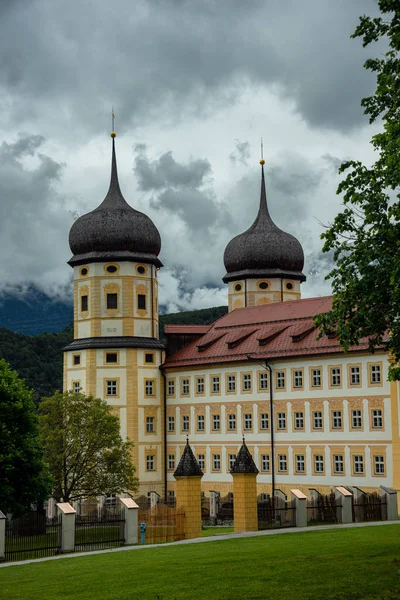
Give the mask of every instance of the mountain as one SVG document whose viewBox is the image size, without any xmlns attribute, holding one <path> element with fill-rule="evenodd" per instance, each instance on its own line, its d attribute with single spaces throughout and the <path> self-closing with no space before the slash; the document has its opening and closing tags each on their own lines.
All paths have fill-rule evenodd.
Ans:
<svg viewBox="0 0 400 600">
<path fill-rule="evenodd" d="M 33 390 L 37 401 L 44 396 L 52 395 L 57 389 L 62 389 L 63 353 L 63 349 L 73 338 L 73 328 L 71 324 L 58 333 L 46 333 L 38 335 L 28 335 L 0 327 L 0 359 L 5 358 Z M 227 313 L 227 306 L 223 306 L 193 311 L 160 315 L 160 337 L 163 338 L 164 324 L 206 324 L 211 323 Z M 31 303 L 34 308 L 38 303 Z"/>
</svg>

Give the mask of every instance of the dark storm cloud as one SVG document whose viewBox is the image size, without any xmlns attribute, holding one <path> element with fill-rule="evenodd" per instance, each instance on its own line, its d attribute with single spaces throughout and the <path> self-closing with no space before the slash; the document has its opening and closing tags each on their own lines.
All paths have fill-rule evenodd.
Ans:
<svg viewBox="0 0 400 600">
<path fill-rule="evenodd" d="M 247 84 L 273 86 L 285 97 L 293 100 L 300 113 L 311 125 L 345 129 L 361 121 L 360 98 L 370 92 L 373 79 L 361 68 L 367 54 L 359 40 L 349 40 L 361 14 L 376 12 L 376 4 L 371 0 L 325 0 L 251 1 L 247 2 L 222 0 L 158 2 L 148 0 L 138 3 L 122 0 L 112 3 L 101 0 L 95 3 L 84 0 L 35 0 L 31 2 L 7 3 L 0 24 L 0 84 L 3 88 L 2 118 L 25 123 L 30 120 L 45 124 L 46 132 L 60 128 L 96 130 L 111 105 L 116 102 L 122 130 L 133 119 L 135 123 L 160 119 L 173 121 L 188 113 L 197 115 L 232 102 Z"/>
</svg>

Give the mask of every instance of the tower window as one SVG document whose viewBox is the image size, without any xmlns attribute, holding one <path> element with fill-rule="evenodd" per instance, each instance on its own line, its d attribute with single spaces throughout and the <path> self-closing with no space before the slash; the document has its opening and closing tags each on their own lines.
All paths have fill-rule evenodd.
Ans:
<svg viewBox="0 0 400 600">
<path fill-rule="evenodd" d="M 263 290 L 269 289 L 268 288 L 269 286 L 267 282 L 262 282 L 259 284 L 259 288 Z"/>
<path fill-rule="evenodd" d="M 154 363 L 154 354 L 150 353 L 146 353 L 145 356 L 145 363 Z"/>
<path fill-rule="evenodd" d="M 73 364 L 75 365 L 79 365 L 80 363 L 80 355 L 73 355 Z"/>
<path fill-rule="evenodd" d="M 138 294 L 138 309 L 141 310 L 146 310 L 146 295 L 144 294 Z"/>
<path fill-rule="evenodd" d="M 116 266 L 114 265 L 109 265 L 108 267 L 107 265 L 106 271 L 110 273 L 114 273 L 118 270 Z"/>
<path fill-rule="evenodd" d="M 107 380 L 106 383 L 106 395 L 109 396 L 116 396 L 117 394 L 117 380 Z"/>
<path fill-rule="evenodd" d="M 240 291 L 242 290 L 242 285 L 240 284 L 236 284 L 235 287 L 235 291 L 239 292 Z"/>
<path fill-rule="evenodd" d="M 81 298 L 81 311 L 83 312 L 88 311 L 88 296 L 86 295 L 82 295 Z"/>
<path fill-rule="evenodd" d="M 118 294 L 116 293 L 108 293 L 107 296 L 107 309 L 117 309 L 118 307 Z"/>
<path fill-rule="evenodd" d="M 145 274 L 146 270 L 145 267 L 141 266 L 138 266 L 137 268 L 137 272 L 142 275 Z"/>
<path fill-rule="evenodd" d="M 88 274 L 88 270 L 85 266 L 84 268 L 82 268 L 80 273 L 81 273 L 82 276 L 86 276 Z"/>
<path fill-rule="evenodd" d="M 106 353 L 106 363 L 117 363 L 117 357 L 118 359 L 117 353 Z"/>
<path fill-rule="evenodd" d="M 289 283 L 286 284 L 286 289 L 288 290 L 292 290 L 293 288 L 293 284 L 289 282 Z"/>
</svg>

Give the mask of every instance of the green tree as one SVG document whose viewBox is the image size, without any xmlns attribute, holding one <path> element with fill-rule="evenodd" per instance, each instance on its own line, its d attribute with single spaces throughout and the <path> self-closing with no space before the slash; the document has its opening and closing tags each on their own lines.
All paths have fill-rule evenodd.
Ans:
<svg viewBox="0 0 400 600">
<path fill-rule="evenodd" d="M 338 173 L 347 173 L 346 178 L 339 183 L 337 194 L 343 194 L 344 209 L 337 215 L 332 224 L 322 235 L 324 252 L 334 251 L 335 266 L 326 278 L 332 280 L 333 296 L 333 311 L 315 318 L 316 324 L 321 327 L 322 334 L 335 331 L 344 350 L 357 343 L 363 338 L 368 338 L 370 352 L 384 346 L 394 358 L 388 375 L 392 379 L 400 379 L 400 369 L 395 365 L 400 358 L 400 116 L 400 0 L 377 0 L 382 16 L 375 18 L 362 16 L 352 38 L 361 37 L 365 46 L 378 41 L 387 45 L 388 51 L 378 58 L 371 58 L 366 61 L 365 68 L 377 74 L 377 85 L 374 95 L 364 98 L 361 103 L 371 123 L 381 119 L 383 131 L 372 136 L 371 143 L 377 155 L 376 161 L 369 167 L 359 161 L 349 160 L 341 165 Z"/>
<path fill-rule="evenodd" d="M 32 391 L 28 389 L 24 382 L 5 360 L 1 358 L 0 363 L 0 509 L 5 513 L 11 513 L 17 516 L 30 508 L 31 504 L 41 504 L 47 497 L 50 487 L 50 481 L 43 458 L 43 450 L 40 442 L 38 420 Z"/>
<path fill-rule="evenodd" d="M 40 405 L 40 430 L 46 458 L 54 482 L 53 495 L 56 500 L 66 502 L 99 495 L 124 492 L 128 490 L 134 491 L 139 487 L 131 457 L 132 441 L 122 441 L 118 418 L 104 400 L 70 392 L 58 392 L 51 397 L 43 399 Z"/>
</svg>

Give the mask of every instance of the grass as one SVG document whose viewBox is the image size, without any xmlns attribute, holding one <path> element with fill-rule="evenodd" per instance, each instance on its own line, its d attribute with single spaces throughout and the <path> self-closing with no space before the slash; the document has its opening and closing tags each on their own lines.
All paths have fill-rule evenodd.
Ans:
<svg viewBox="0 0 400 600">
<path fill-rule="evenodd" d="M 226 534 L 231 533 L 234 531 L 234 527 L 220 526 L 222 527 L 216 526 L 211 526 L 207 527 L 207 526 L 202 529 L 202 537 L 217 536 Z"/>
<path fill-rule="evenodd" d="M 227 540 L 222 539 L 208 543 L 143 549 L 138 551 L 111 553 L 4 568 L 0 569 L 0 587 L 2 600 L 229 600 L 365 600 L 398 600 L 400 596 L 400 527 L 388 526 L 330 530 Z"/>
</svg>

